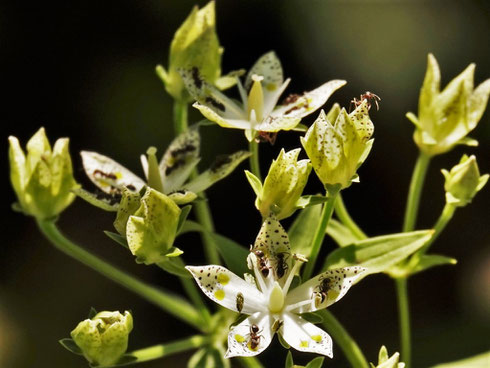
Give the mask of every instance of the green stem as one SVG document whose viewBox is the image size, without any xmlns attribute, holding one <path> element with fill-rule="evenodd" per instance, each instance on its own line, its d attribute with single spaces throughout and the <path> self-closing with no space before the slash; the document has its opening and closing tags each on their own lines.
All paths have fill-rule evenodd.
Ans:
<svg viewBox="0 0 490 368">
<path fill-rule="evenodd" d="M 353 234 L 360 240 L 368 238 L 367 236 L 360 228 L 351 217 L 346 208 L 342 198 L 341 194 L 339 193 L 335 203 L 335 212 L 341 222 L 350 229 Z"/>
<path fill-rule="evenodd" d="M 410 323 L 409 304 L 407 278 L 395 278 L 397 294 L 399 313 L 399 323 L 401 342 L 401 359 L 405 364 L 405 368 L 410 368 L 411 364 L 411 338 Z"/>
<path fill-rule="evenodd" d="M 325 309 L 317 312 L 323 319 L 322 323 L 326 330 L 331 334 L 333 339 L 340 347 L 353 368 L 368 368 L 369 365 L 361 350 L 357 344 L 341 324 L 330 311 Z"/>
<path fill-rule="evenodd" d="M 418 256 L 424 255 L 430 247 L 447 225 L 452 218 L 454 214 L 457 207 L 451 204 L 446 203 L 444 209 L 434 227 L 435 232 L 430 239 L 417 253 Z"/>
<path fill-rule="evenodd" d="M 114 366 L 117 367 L 150 361 L 178 353 L 194 349 L 202 346 L 210 340 L 206 336 L 197 335 L 185 339 L 179 340 L 169 343 L 160 344 L 137 350 L 128 353 L 121 359 L 129 358 L 133 358 L 128 360 L 126 364 L 125 360 L 121 363 Z"/>
<path fill-rule="evenodd" d="M 139 295 L 175 317 L 199 329 L 202 329 L 202 321 L 200 316 L 196 309 L 180 297 L 167 291 L 162 290 L 148 285 L 113 266 L 83 249 L 65 237 L 58 229 L 56 225 L 53 221 L 45 220 L 38 220 L 37 223 L 41 231 L 44 235 L 56 248 L 115 282 Z"/>
<path fill-rule="evenodd" d="M 245 368 L 264 368 L 264 367 L 256 357 L 239 357 L 240 364 Z"/>
<path fill-rule="evenodd" d="M 174 100 L 173 112 L 174 122 L 174 131 L 176 136 L 182 133 L 187 130 L 188 126 L 188 103 L 184 100 Z"/>
<path fill-rule="evenodd" d="M 249 159 L 251 172 L 260 180 L 262 181 L 259 162 L 259 144 L 255 139 L 251 139 L 253 140 L 249 142 L 249 149 L 252 154 Z"/>
<path fill-rule="evenodd" d="M 430 156 L 429 156 L 421 152 L 420 153 L 416 163 L 412 176 L 410 185 L 404 219 L 403 230 L 405 232 L 413 231 L 415 227 L 418 210 L 423 186 L 425 178 L 430 161 Z"/>
<path fill-rule="evenodd" d="M 335 201 L 338 193 L 334 193 L 328 200 L 324 206 L 322 213 L 320 222 L 317 227 L 314 239 L 312 243 L 310 255 L 308 262 L 307 262 L 303 272 L 303 280 L 308 280 L 311 278 L 313 270 L 325 236 L 327 226 L 333 212 Z"/>
</svg>

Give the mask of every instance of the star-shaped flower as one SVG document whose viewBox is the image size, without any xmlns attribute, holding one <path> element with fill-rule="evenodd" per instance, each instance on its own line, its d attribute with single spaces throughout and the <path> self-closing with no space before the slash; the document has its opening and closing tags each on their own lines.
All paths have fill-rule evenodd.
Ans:
<svg viewBox="0 0 490 368">
<path fill-rule="evenodd" d="M 147 185 L 158 191 L 167 195 L 177 204 L 184 204 L 190 202 L 196 198 L 196 194 L 205 190 L 213 184 L 230 174 L 250 153 L 245 151 L 239 151 L 229 155 L 219 156 L 211 167 L 193 179 L 189 180 L 191 173 L 200 160 L 199 154 L 200 146 L 200 136 L 196 128 L 187 131 L 176 137 L 170 145 L 159 163 L 156 158 L 156 148 L 151 148 L 147 151 L 147 155 L 140 156 L 147 181 L 142 179 L 120 164 L 108 157 L 95 152 L 85 151 L 81 152 L 84 169 L 91 181 L 105 193 L 120 195 L 123 188 L 138 192 Z M 93 203 L 97 202 L 84 191 L 79 191 L 76 193 Z"/>
<path fill-rule="evenodd" d="M 204 293 L 211 299 L 222 306 L 234 311 L 248 315 L 244 321 L 231 328 L 228 337 L 228 350 L 225 357 L 244 356 L 255 356 L 267 348 L 276 332 L 290 345 L 299 351 L 316 353 L 332 357 L 332 339 L 326 332 L 302 318 L 300 314 L 312 312 L 325 308 L 342 298 L 359 276 L 365 269 L 361 267 L 352 267 L 329 270 L 320 274 L 291 290 L 291 285 L 300 265 L 307 260 L 298 255 L 292 254 L 286 232 L 275 218 L 270 217 L 265 220 L 247 259 L 249 268 L 253 270 L 255 277 L 246 274 L 245 281 L 224 267 L 217 265 L 187 267 Z"/>
<path fill-rule="evenodd" d="M 216 88 L 205 81 L 197 68 L 180 70 L 189 94 L 197 101 L 193 106 L 201 111 L 206 118 L 226 128 L 244 129 L 248 140 L 251 141 L 255 136 L 257 132 L 277 132 L 281 130 L 290 130 L 296 128 L 302 118 L 312 113 L 325 104 L 330 95 L 345 84 L 345 80 L 332 80 L 311 91 L 306 92 L 302 95 L 291 95 L 286 98 L 284 105 L 277 106 L 279 98 L 289 84 L 290 79 L 284 80 L 281 63 L 274 52 L 269 52 L 259 58 L 247 75 L 244 86 L 237 77 L 237 84 L 242 102 L 241 104 L 227 97 Z"/>
</svg>

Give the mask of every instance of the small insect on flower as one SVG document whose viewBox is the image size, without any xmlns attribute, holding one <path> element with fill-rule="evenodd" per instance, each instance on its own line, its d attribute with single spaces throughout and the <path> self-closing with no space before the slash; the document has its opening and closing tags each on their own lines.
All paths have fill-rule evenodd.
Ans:
<svg viewBox="0 0 490 368">
<path fill-rule="evenodd" d="M 250 337 L 248 345 L 249 345 L 250 349 L 254 351 L 257 350 L 258 346 L 259 346 L 261 337 L 259 334 L 260 331 L 258 326 L 256 324 L 252 324 L 250 327 Z"/>
<path fill-rule="evenodd" d="M 369 111 L 371 107 L 371 101 L 374 101 L 378 111 L 379 109 L 379 101 L 381 101 L 381 98 L 377 95 L 371 92 L 367 91 L 363 94 L 361 94 L 359 99 L 355 98 L 354 97 L 351 101 L 351 106 L 354 106 L 354 109 L 359 106 L 362 102 L 363 100 L 367 100 L 367 105 Z"/>
<path fill-rule="evenodd" d="M 313 297 L 315 301 L 315 306 L 317 307 L 323 303 L 327 298 L 327 294 L 331 287 L 331 279 L 327 277 L 323 276 L 319 277 L 320 284 L 315 287 L 315 291 L 313 293 Z"/>
<path fill-rule="evenodd" d="M 272 331 L 275 333 L 277 333 L 281 328 L 284 324 L 284 320 L 276 319 L 272 326 Z"/>
<path fill-rule="evenodd" d="M 276 274 L 278 279 L 281 279 L 286 273 L 289 267 L 286 261 L 289 257 L 291 255 L 287 252 L 281 252 L 276 254 L 276 263 L 277 261 L 276 270 Z"/>
<path fill-rule="evenodd" d="M 256 138 L 256 142 L 259 143 L 263 143 L 268 142 L 272 145 L 274 145 L 277 137 L 278 132 L 273 132 L 259 131 L 257 136 Z"/>
<path fill-rule="evenodd" d="M 255 255 L 257 258 L 257 264 L 260 271 L 265 278 L 269 275 L 269 272 L 270 266 L 268 266 L 268 261 L 263 251 L 261 250 L 251 250 Z"/>
<path fill-rule="evenodd" d="M 238 292 L 236 296 L 236 307 L 239 313 L 240 312 L 241 312 L 243 308 L 244 302 L 244 297 L 242 293 L 240 292 Z"/>
</svg>

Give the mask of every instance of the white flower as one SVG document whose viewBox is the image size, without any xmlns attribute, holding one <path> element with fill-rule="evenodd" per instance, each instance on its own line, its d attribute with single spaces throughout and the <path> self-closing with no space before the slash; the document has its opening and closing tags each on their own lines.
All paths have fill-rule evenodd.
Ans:
<svg viewBox="0 0 490 368">
<path fill-rule="evenodd" d="M 193 179 L 189 180 L 191 173 L 199 162 L 200 138 L 197 129 L 190 129 L 175 138 L 170 145 L 159 163 L 156 158 L 156 148 L 149 148 L 146 155 L 140 156 L 147 181 L 142 179 L 120 164 L 108 157 L 95 152 L 83 151 L 81 153 L 84 168 L 87 175 L 93 183 L 106 193 L 111 194 L 120 194 L 123 187 L 138 192 L 146 185 L 169 196 L 176 204 L 184 204 L 192 201 L 196 198 L 196 194 L 205 190 L 213 184 L 230 174 L 250 153 L 245 151 L 238 151 L 231 155 L 219 156 L 211 167 Z M 76 192 L 83 196 L 85 192 Z M 88 199 L 86 193 L 84 198 Z"/>
<path fill-rule="evenodd" d="M 358 277 L 365 269 L 361 267 L 352 267 L 330 270 L 319 274 L 296 288 L 290 290 L 291 283 L 301 264 L 305 259 L 298 255 L 291 254 L 288 237 L 285 231 L 275 218 L 269 217 L 264 222 L 247 261 L 255 276 L 247 275 L 245 281 L 224 267 L 217 265 L 187 267 L 204 293 L 215 302 L 229 309 L 249 316 L 241 323 L 231 328 L 228 337 L 228 348 L 225 357 L 244 356 L 255 356 L 267 348 L 276 332 L 290 345 L 299 351 L 316 353 L 332 357 L 332 339 L 326 332 L 299 316 L 303 313 L 313 312 L 327 307 L 342 298 Z"/>
<path fill-rule="evenodd" d="M 281 63 L 274 52 L 269 52 L 260 57 L 249 72 L 243 86 L 237 77 L 237 84 L 242 102 L 242 105 L 227 97 L 216 88 L 201 78 L 198 68 L 181 70 L 181 75 L 190 94 L 197 101 L 193 106 L 201 111 L 206 118 L 225 128 L 245 129 L 247 140 L 251 141 L 255 136 L 256 132 L 275 132 L 294 129 L 299 123 L 302 118 L 312 113 L 325 104 L 330 95 L 345 84 L 345 80 L 332 80 L 311 91 L 306 92 L 302 95 L 292 95 L 286 99 L 286 104 L 276 107 L 280 96 L 289 84 L 290 78 L 284 81 Z"/>
</svg>

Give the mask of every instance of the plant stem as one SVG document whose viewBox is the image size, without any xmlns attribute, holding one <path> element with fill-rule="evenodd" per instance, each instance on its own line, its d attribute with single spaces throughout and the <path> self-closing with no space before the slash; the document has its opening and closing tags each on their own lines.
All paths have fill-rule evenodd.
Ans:
<svg viewBox="0 0 490 368">
<path fill-rule="evenodd" d="M 325 309 L 317 312 L 323 319 L 322 323 L 326 330 L 331 334 L 333 339 L 340 347 L 353 368 L 368 368 L 369 365 L 361 350 L 357 344 L 341 324 L 330 311 Z"/>
<path fill-rule="evenodd" d="M 452 218 L 454 214 L 457 207 L 451 204 L 446 203 L 446 204 L 439 218 L 434 227 L 435 232 L 430 239 L 416 254 L 416 255 L 420 256 L 426 253 L 429 248 L 438 237 L 447 225 Z"/>
<path fill-rule="evenodd" d="M 184 100 L 174 100 L 173 110 L 174 124 L 174 132 L 176 136 L 182 133 L 187 130 L 188 126 L 188 103 Z"/>
<path fill-rule="evenodd" d="M 264 367 L 256 357 L 239 357 L 240 364 L 245 368 L 264 368 Z"/>
<path fill-rule="evenodd" d="M 55 223 L 49 220 L 37 220 L 37 223 L 42 233 L 56 248 L 115 282 L 139 295 L 175 317 L 199 329 L 202 329 L 202 321 L 200 316 L 196 309 L 180 297 L 172 293 L 151 286 L 129 275 L 85 250 L 69 240 L 59 231 Z"/>
<path fill-rule="evenodd" d="M 415 227 L 419 205 L 423 186 L 425 178 L 430 161 L 430 156 L 420 152 L 412 175 L 406 207 L 403 227 L 403 231 L 406 232 L 413 231 Z"/>
<path fill-rule="evenodd" d="M 249 149 L 252 154 L 249 159 L 251 172 L 261 181 L 262 181 L 259 162 L 259 144 L 255 139 L 251 139 L 253 140 L 249 142 Z"/>
<path fill-rule="evenodd" d="M 340 192 L 335 202 L 335 212 L 338 217 L 343 224 L 348 227 L 351 231 L 359 240 L 366 239 L 367 235 L 361 230 L 351 217 L 346 208 L 341 195 Z"/>
<path fill-rule="evenodd" d="M 401 342 L 401 359 L 405 364 L 405 368 L 410 368 L 411 364 L 411 340 L 410 321 L 409 304 L 407 278 L 395 278 L 397 294 L 399 313 L 399 323 Z"/>
<path fill-rule="evenodd" d="M 201 335 L 197 335 L 185 339 L 179 340 L 169 343 L 160 344 L 137 350 L 128 353 L 122 358 L 125 359 L 129 354 L 129 358 L 133 358 L 126 363 L 124 362 L 115 366 L 116 367 L 149 361 L 157 359 L 196 348 L 200 347 L 208 342 L 208 338 Z M 136 360 L 132 359 L 136 358 Z"/>
<path fill-rule="evenodd" d="M 303 280 L 307 280 L 311 278 L 313 270 L 325 236 L 327 226 L 333 212 L 335 201 L 338 193 L 334 193 L 328 200 L 325 204 L 322 213 L 320 222 L 316 230 L 315 236 L 312 243 L 310 255 L 308 262 L 307 262 L 303 272 Z"/>
</svg>

